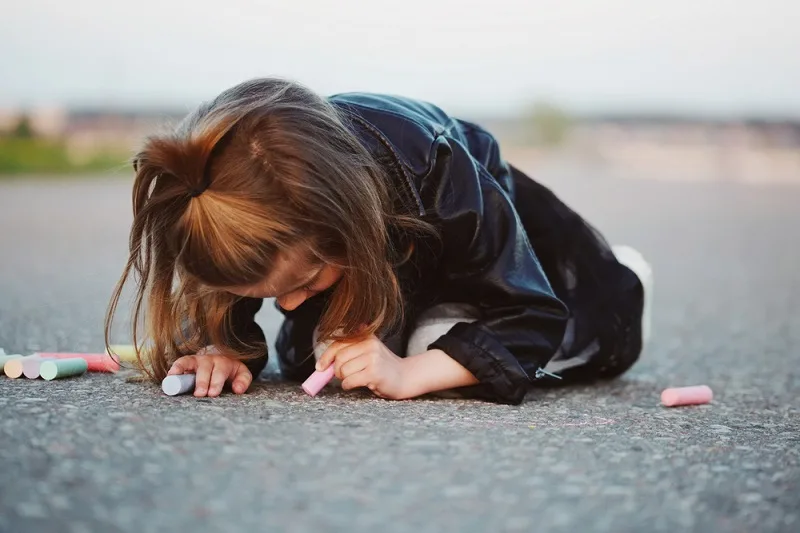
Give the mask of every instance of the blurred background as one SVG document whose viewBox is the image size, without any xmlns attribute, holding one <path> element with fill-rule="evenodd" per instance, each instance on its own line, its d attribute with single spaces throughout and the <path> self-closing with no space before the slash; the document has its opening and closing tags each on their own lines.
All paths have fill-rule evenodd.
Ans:
<svg viewBox="0 0 800 533">
<path fill-rule="evenodd" d="M 247 78 L 274 75 L 295 79 L 324 94 L 355 90 L 396 93 L 432 101 L 454 114 L 482 122 L 499 136 L 511 161 L 628 177 L 675 180 L 800 181 L 800 35 L 792 21 L 800 20 L 800 4 L 793 0 L 742 0 L 721 7 L 717 0 L 678 0 L 660 3 L 614 0 L 601 2 L 496 0 L 490 3 L 468 0 L 340 1 L 209 1 L 140 0 L 136 2 L 30 0 L 5 9 L 0 21 L 0 176 L 128 171 L 124 164 L 143 136 L 180 118 L 198 103 Z"/>
<path fill-rule="evenodd" d="M 794 264 L 796 259 L 767 227 L 792 227 L 794 195 L 783 189 L 800 183 L 800 34 L 790 21 L 800 20 L 800 4 L 793 0 L 744 0 L 722 7 L 714 0 L 679 0 L 656 3 L 631 0 L 584 1 L 462 0 L 358 1 L 140 0 L 136 2 L 29 0 L 4 10 L 0 23 L 0 248 L 0 347 L 17 350 L 93 348 L 102 345 L 103 311 L 127 256 L 132 171 L 129 160 L 145 136 L 172 125 L 201 102 L 246 79 L 267 75 L 296 79 L 324 95 L 348 91 L 377 91 L 433 101 L 451 114 L 483 124 L 500 139 L 504 157 L 549 186 L 615 242 L 632 243 L 675 278 L 662 281 L 688 288 L 686 279 L 714 278 L 713 262 L 742 263 L 742 251 L 767 246 L 763 261 Z M 266 305 L 260 319 L 271 341 L 281 320 L 271 305 Z M 674 327 L 685 321 L 686 297 L 675 301 Z M 703 260 L 680 271 L 678 258 L 701 252 Z M 126 343 L 129 332 L 125 319 L 118 321 L 117 339 Z M 763 276 L 763 267 L 754 266 L 749 276 Z M 690 233 L 696 238 L 691 244 L 679 237 Z M 729 286 L 719 286 L 719 293 L 732 294 Z"/>
</svg>

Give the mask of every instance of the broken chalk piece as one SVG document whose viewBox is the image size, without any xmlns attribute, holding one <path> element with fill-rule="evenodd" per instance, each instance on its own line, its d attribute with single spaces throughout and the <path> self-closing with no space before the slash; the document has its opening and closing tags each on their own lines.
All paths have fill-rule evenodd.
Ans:
<svg viewBox="0 0 800 533">
<path fill-rule="evenodd" d="M 22 359 L 22 374 L 29 379 L 36 379 L 40 377 L 40 368 L 42 363 L 52 359 L 33 356 Z"/>
<path fill-rule="evenodd" d="M 331 380 L 334 376 L 334 365 L 330 365 L 325 371 L 315 371 L 302 385 L 302 389 L 309 395 L 313 397 L 317 395 Z"/>
<path fill-rule="evenodd" d="M 195 382 L 196 378 L 195 374 L 179 374 L 165 377 L 162 383 L 162 391 L 169 396 L 175 396 L 187 393 L 193 391 L 195 387 Z"/>
<path fill-rule="evenodd" d="M 705 385 L 697 386 L 670 388 L 664 390 L 661 395 L 661 400 L 663 405 L 668 407 L 690 405 L 697 405 L 710 403 L 713 398 L 713 393 L 711 389 Z"/>
<path fill-rule="evenodd" d="M 91 354 L 75 353 L 51 353 L 41 352 L 36 354 L 41 358 L 62 359 L 68 359 L 77 358 L 84 359 L 87 363 L 89 372 L 117 372 L 120 368 L 119 363 L 106 353 Z"/>
<path fill-rule="evenodd" d="M 76 358 L 71 359 L 55 359 L 43 362 L 40 367 L 40 376 L 47 381 L 84 374 L 88 368 L 88 364 L 84 359 Z"/>
</svg>

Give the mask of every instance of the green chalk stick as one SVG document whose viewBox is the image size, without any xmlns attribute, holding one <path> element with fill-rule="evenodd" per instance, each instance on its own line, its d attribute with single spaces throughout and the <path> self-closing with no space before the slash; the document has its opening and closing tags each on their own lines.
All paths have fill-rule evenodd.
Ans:
<svg viewBox="0 0 800 533">
<path fill-rule="evenodd" d="M 7 362 L 11 360 L 22 358 L 24 356 L 17 354 L 13 354 L 11 355 L 0 355 L 0 372 L 2 372 L 4 368 L 6 362 Z"/>
<path fill-rule="evenodd" d="M 44 379 L 49 381 L 54 379 L 80 375 L 86 372 L 88 368 L 88 364 L 85 359 L 69 359 L 51 360 L 43 362 L 40 367 L 40 376 Z"/>
</svg>

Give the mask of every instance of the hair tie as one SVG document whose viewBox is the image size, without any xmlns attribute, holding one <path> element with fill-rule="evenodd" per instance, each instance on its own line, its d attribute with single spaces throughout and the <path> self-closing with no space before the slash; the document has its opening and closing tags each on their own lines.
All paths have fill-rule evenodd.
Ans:
<svg viewBox="0 0 800 533">
<path fill-rule="evenodd" d="M 203 185 L 203 186 L 197 188 L 193 188 L 189 190 L 189 193 L 191 198 L 195 198 L 199 196 L 207 189 L 207 185 Z"/>
<path fill-rule="evenodd" d="M 210 182 L 210 175 L 208 171 L 208 165 L 206 165 L 201 183 L 198 187 L 188 189 L 191 198 L 195 198 L 199 196 L 209 188 Z"/>
</svg>

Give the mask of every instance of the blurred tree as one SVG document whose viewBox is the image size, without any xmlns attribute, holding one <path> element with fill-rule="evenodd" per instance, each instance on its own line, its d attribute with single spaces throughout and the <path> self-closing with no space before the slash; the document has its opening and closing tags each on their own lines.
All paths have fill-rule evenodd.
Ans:
<svg viewBox="0 0 800 533">
<path fill-rule="evenodd" d="M 17 125 L 10 136 L 15 137 L 13 138 L 28 139 L 35 137 L 33 129 L 31 125 L 30 119 L 27 115 L 23 115 L 20 119 Z"/>
<path fill-rule="evenodd" d="M 556 146 L 561 144 L 565 141 L 570 129 L 571 121 L 570 116 L 561 108 L 549 102 L 537 102 L 531 108 L 528 114 L 527 121 L 530 131 L 531 136 L 536 144 L 542 144 L 548 146 Z"/>
</svg>

